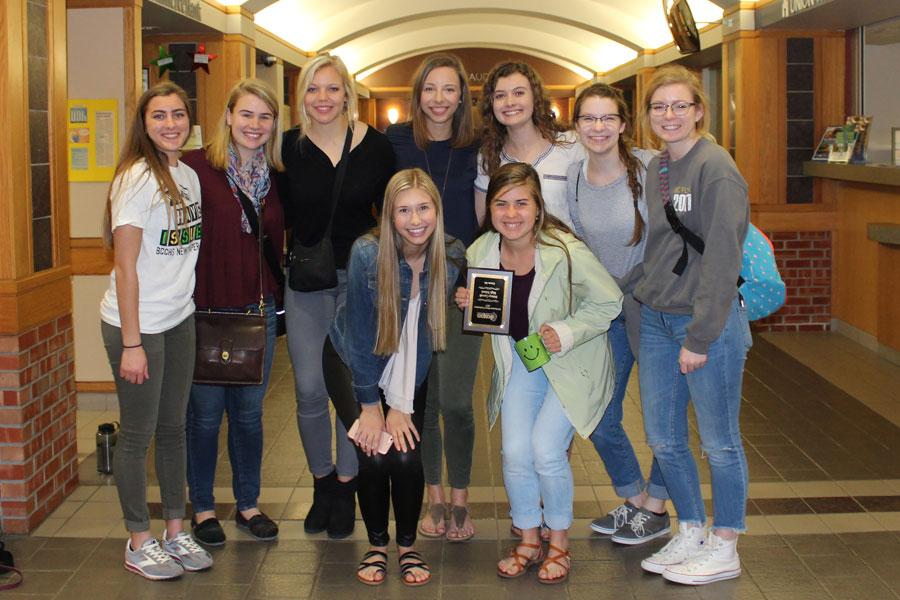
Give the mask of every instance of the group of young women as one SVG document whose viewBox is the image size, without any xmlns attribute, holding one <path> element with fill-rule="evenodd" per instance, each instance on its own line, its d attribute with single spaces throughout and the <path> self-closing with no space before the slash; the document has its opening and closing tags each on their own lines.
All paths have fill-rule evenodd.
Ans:
<svg viewBox="0 0 900 600">
<path fill-rule="evenodd" d="M 572 131 L 556 120 L 539 76 L 525 63 L 501 63 L 487 76 L 480 101 L 481 130 L 476 142 L 467 73 L 456 56 L 436 53 L 423 61 L 414 78 L 409 122 L 391 126 L 384 134 L 357 120 L 354 81 L 339 57 L 321 53 L 306 63 L 298 85 L 299 127 L 279 135 L 279 101 L 265 84 L 250 79 L 236 86 L 208 146 L 178 158 L 189 127 L 189 104 L 178 86 L 161 82 L 142 96 L 108 199 L 106 233 L 115 250 L 115 267 L 101 309 L 103 335 L 119 394 L 121 427 L 114 469 L 127 530 L 126 567 L 154 580 L 211 567 L 213 558 L 183 530 L 185 475 L 191 492 L 193 536 L 207 546 L 225 543 L 213 496 L 219 426 L 226 413 L 237 525 L 259 540 L 276 539 L 279 526 L 257 508 L 262 454 L 262 408 L 275 340 L 275 307 L 283 298 L 296 391 L 298 428 L 315 487 L 304 529 L 340 539 L 353 533 L 357 496 L 371 547 L 356 570 L 359 582 L 377 586 L 387 577 L 388 515 L 393 504 L 401 582 L 421 586 L 432 577 L 425 559 L 414 547 L 417 534 L 460 542 L 476 534 L 467 503 L 475 432 L 472 396 L 482 336 L 462 332 L 466 266 L 512 270 L 510 335 L 490 335 L 495 367 L 487 405 L 489 422 L 501 421 L 503 475 L 518 543 L 496 565 L 499 577 L 520 577 L 536 564 L 541 583 L 565 582 L 571 565 L 568 537 L 575 491 L 567 455 L 575 432 L 593 441 L 623 504 L 590 525 L 623 545 L 644 543 L 671 530 L 664 503 L 670 498 L 679 516 L 679 532 L 641 566 L 672 581 L 699 585 L 740 575 L 735 538 L 743 530 L 748 474 L 738 429 L 742 367 L 751 340 L 736 284 L 749 214 L 745 183 L 727 152 L 706 137 L 709 108 L 696 78 L 682 67 L 665 67 L 653 75 L 639 109 L 642 121 L 664 143 L 661 155 L 635 148 L 628 106 L 619 91 L 601 83 L 586 88 L 575 102 Z M 244 310 L 262 303 L 269 322 L 265 380 L 260 386 L 192 386 L 194 308 Z M 286 228 L 293 231 L 287 247 L 330 244 L 336 269 L 326 289 L 293 289 L 289 258 L 287 278 L 259 261 L 258 224 L 280 262 Z M 627 382 L 638 359 L 644 424 L 654 459 L 647 482 L 621 423 Z M 688 447 L 687 402 L 693 401 L 701 442 L 712 471 L 714 519 L 709 533 L 694 459 Z M 146 502 L 146 455 L 153 436 L 166 528 L 161 544 L 152 537 Z M 536 332 L 552 359 L 529 373 L 513 345 Z M 672 211 L 707 244 L 703 255 L 687 250 L 665 214 Z M 449 503 L 442 484 L 445 461 L 450 485 Z M 329 397 L 338 417 L 332 430 Z M 427 485 L 428 508 L 419 520 Z"/>
</svg>

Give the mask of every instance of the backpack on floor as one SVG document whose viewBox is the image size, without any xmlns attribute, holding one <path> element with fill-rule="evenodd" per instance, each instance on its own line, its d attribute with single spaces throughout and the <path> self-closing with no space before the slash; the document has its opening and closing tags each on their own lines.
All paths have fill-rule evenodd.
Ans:
<svg viewBox="0 0 900 600">
<path fill-rule="evenodd" d="M 773 245 L 767 236 L 750 222 L 743 246 L 741 271 L 737 281 L 737 285 L 747 311 L 748 320 L 753 321 L 764 318 L 774 313 L 785 303 L 786 287 L 781 277 L 775 260 Z M 680 276 L 686 267 L 688 256 L 688 244 L 702 256 L 706 245 L 701 238 L 683 225 L 671 203 L 671 197 L 668 181 L 668 152 L 663 152 L 660 156 L 660 166 L 659 170 L 660 190 L 667 219 L 673 231 L 683 239 L 683 251 L 672 272 Z"/>
</svg>

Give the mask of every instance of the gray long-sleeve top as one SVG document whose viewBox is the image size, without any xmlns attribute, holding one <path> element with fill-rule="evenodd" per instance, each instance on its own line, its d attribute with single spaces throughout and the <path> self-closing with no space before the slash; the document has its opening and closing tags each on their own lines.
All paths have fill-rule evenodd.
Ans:
<svg viewBox="0 0 900 600">
<path fill-rule="evenodd" d="M 666 219 L 659 189 L 659 158 L 654 158 L 649 164 L 646 188 L 649 217 L 649 230 L 643 265 L 644 275 L 634 290 L 634 296 L 642 303 L 659 312 L 692 316 L 683 347 L 698 354 L 706 354 L 710 345 L 721 333 L 738 290 L 736 284 L 741 267 L 743 245 L 749 226 L 749 203 L 746 183 L 727 151 L 708 139 L 702 137 L 685 156 L 677 161 L 669 161 L 669 179 L 672 202 L 682 223 L 705 241 L 705 251 L 702 256 L 689 247 L 688 263 L 681 277 L 671 272 L 681 254 L 683 246 L 681 237 L 674 233 Z"/>
</svg>

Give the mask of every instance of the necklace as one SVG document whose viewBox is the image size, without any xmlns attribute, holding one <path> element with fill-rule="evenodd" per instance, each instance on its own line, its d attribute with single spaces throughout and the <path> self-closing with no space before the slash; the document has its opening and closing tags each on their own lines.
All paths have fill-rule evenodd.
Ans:
<svg viewBox="0 0 900 600">
<path fill-rule="evenodd" d="M 446 188 L 447 182 L 449 178 L 449 170 L 452 160 L 453 150 L 452 146 L 450 149 L 447 166 L 446 168 L 444 181 L 441 190 L 440 196 L 442 201 L 444 198 L 444 192 Z M 434 180 L 428 157 L 428 153 L 427 148 L 423 153 L 424 155 L 429 176 Z"/>
</svg>

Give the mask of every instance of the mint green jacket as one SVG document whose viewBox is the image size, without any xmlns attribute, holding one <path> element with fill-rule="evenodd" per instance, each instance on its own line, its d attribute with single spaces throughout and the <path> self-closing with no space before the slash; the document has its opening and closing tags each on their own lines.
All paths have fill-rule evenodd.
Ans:
<svg viewBox="0 0 900 600">
<path fill-rule="evenodd" d="M 558 333 L 562 346 L 561 352 L 551 355 L 551 361 L 542 367 L 566 414 L 578 433 L 586 439 L 597 426 L 613 394 L 615 372 L 612 355 L 606 333 L 610 324 L 621 312 L 622 294 L 616 283 L 586 245 L 572 235 L 559 232 L 569 252 L 572 265 L 572 314 L 569 314 L 569 282 L 566 255 L 560 247 L 538 244 L 535 259 L 535 278 L 528 300 L 529 332 L 537 332 L 541 325 L 548 324 Z M 521 360 L 513 354 L 506 335 L 492 335 L 491 340 L 495 364 L 487 407 L 490 426 L 494 426 L 511 374 L 512 360 Z M 480 236 L 466 252 L 469 267 L 500 268 L 499 233 L 491 232 Z"/>
</svg>

